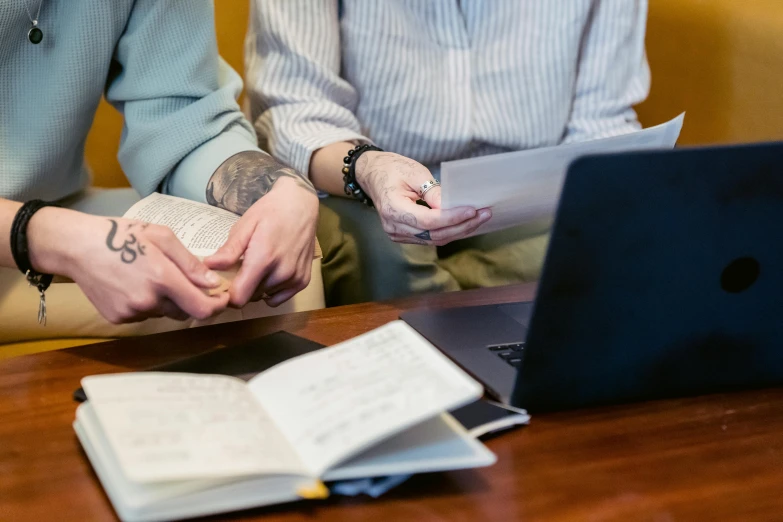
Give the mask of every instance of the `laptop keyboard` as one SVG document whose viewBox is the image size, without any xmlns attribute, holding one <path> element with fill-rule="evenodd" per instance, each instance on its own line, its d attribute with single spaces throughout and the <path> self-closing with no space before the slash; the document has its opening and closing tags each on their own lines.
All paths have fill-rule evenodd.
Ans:
<svg viewBox="0 0 783 522">
<path fill-rule="evenodd" d="M 486 347 L 514 368 L 520 368 L 522 363 L 522 357 L 525 341 L 512 343 L 492 345 Z"/>
</svg>

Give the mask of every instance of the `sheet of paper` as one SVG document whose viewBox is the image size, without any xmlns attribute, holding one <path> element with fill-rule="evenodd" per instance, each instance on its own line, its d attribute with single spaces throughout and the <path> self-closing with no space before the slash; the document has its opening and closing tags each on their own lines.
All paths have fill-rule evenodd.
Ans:
<svg viewBox="0 0 783 522">
<path fill-rule="evenodd" d="M 167 226 L 172 229 L 188 250 L 198 257 L 206 257 L 212 254 L 226 242 L 232 226 L 239 220 L 239 216 L 228 211 L 205 204 L 163 194 L 154 193 L 137 203 L 126 212 L 125 218 L 141 220 L 149 223 Z"/>
<path fill-rule="evenodd" d="M 494 464 L 498 458 L 474 437 L 473 437 L 447 412 L 423 422 L 369 448 L 326 472 L 322 479 L 329 481 L 362 479 L 368 477 L 408 475 L 438 471 L 482 467 Z"/>
<path fill-rule="evenodd" d="M 222 478 L 264 473 L 307 474 L 303 464 L 267 413 L 250 392 L 242 380 L 225 376 L 150 372 L 93 376 L 84 378 L 82 384 L 108 441 L 128 479 L 140 483 L 203 478 Z"/>
<path fill-rule="evenodd" d="M 397 321 L 341 344 L 286 361 L 249 381 L 250 388 L 314 474 L 321 475 L 327 468 L 364 449 L 412 426 L 476 399 L 482 395 L 483 388 L 405 323 Z"/>
<path fill-rule="evenodd" d="M 680 134 L 684 120 L 684 113 L 669 122 L 633 133 L 609 138 L 558 146 L 479 157 L 443 163 L 441 167 L 442 199 L 443 208 L 470 206 L 477 208 L 492 208 L 493 217 L 472 235 L 476 235 L 524 224 L 550 223 L 554 216 L 567 169 L 575 159 L 590 154 L 611 153 L 638 150 L 673 148 Z"/>
</svg>

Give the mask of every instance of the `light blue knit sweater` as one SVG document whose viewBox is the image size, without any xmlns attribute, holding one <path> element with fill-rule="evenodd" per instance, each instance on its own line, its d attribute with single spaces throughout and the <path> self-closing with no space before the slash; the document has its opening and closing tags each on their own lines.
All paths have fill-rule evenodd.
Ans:
<svg viewBox="0 0 783 522">
<path fill-rule="evenodd" d="M 204 202 L 207 181 L 218 166 L 231 155 L 244 150 L 258 150 L 253 129 L 242 115 L 235 99 L 241 90 L 241 79 L 217 54 L 212 0 L 42 0 L 39 23 L 45 38 L 36 46 L 26 39 L 31 25 L 25 9 L 25 0 L 0 0 L 0 196 L 19 201 L 35 198 L 56 200 L 83 189 L 90 182 L 83 155 L 85 141 L 102 93 L 124 115 L 125 123 L 119 154 L 120 163 L 134 188 L 144 197 L 157 189 Z M 33 15 L 39 0 L 26 0 Z"/>
</svg>

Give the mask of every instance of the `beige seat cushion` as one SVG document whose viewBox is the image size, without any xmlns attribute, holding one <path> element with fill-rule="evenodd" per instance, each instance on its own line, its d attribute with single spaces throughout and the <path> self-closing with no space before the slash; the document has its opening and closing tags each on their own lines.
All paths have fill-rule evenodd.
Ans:
<svg viewBox="0 0 783 522">
<path fill-rule="evenodd" d="M 271 308 L 263 301 L 250 303 L 241 309 L 229 309 L 205 321 L 192 320 L 181 322 L 163 318 L 122 325 L 112 325 L 102 318 L 75 283 L 55 283 L 47 291 L 47 326 L 37 324 L 38 294 L 36 290 L 29 287 L 19 271 L 4 268 L 0 269 L 0 358 L 84 344 L 84 339 L 99 340 L 138 335 L 150 334 L 193 327 L 323 308 L 324 302 L 323 283 L 321 273 L 321 257 L 313 259 L 311 281 L 307 288 L 279 307 Z"/>
</svg>

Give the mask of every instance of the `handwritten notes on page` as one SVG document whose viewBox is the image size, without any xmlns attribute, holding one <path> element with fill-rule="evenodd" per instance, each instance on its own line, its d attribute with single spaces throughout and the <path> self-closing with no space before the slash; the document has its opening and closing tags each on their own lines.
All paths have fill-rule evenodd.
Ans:
<svg viewBox="0 0 783 522">
<path fill-rule="evenodd" d="M 154 193 L 132 206 L 123 217 L 169 227 L 189 251 L 198 257 L 206 257 L 211 255 L 225 243 L 233 225 L 239 220 L 239 216 L 228 211 L 205 204 L 162 194 Z"/>
<path fill-rule="evenodd" d="M 443 209 L 469 205 L 477 209 L 490 207 L 493 213 L 492 218 L 478 229 L 473 235 L 495 231 L 517 225 L 552 222 L 568 167 L 577 158 L 591 154 L 623 152 L 637 150 L 673 148 L 678 138 L 684 121 L 683 114 L 667 123 L 625 135 L 579 143 L 479 157 L 443 163 L 441 167 L 442 197 Z"/>
<path fill-rule="evenodd" d="M 127 478 L 134 482 L 143 483 L 201 478 L 219 478 L 265 473 L 307 474 L 304 466 L 271 419 L 241 380 L 232 377 L 150 372 L 87 377 L 81 381 L 107 438 Z"/>
<path fill-rule="evenodd" d="M 91 376 L 81 381 L 101 428 L 126 477 L 133 482 L 142 483 L 196 479 L 236 477 L 260 474 L 281 474 L 317 477 L 336 464 L 415 425 L 479 398 L 484 388 L 455 365 L 404 322 L 396 321 L 352 340 L 283 362 L 246 382 L 227 376 L 153 372 Z"/>
<path fill-rule="evenodd" d="M 396 321 L 385 326 L 330 348 L 302 356 L 270 369 L 249 382 L 250 389 L 273 418 L 314 475 L 321 475 L 327 468 L 392 435 L 450 409 L 456 408 L 480 397 L 484 389 L 405 323 Z"/>
</svg>

